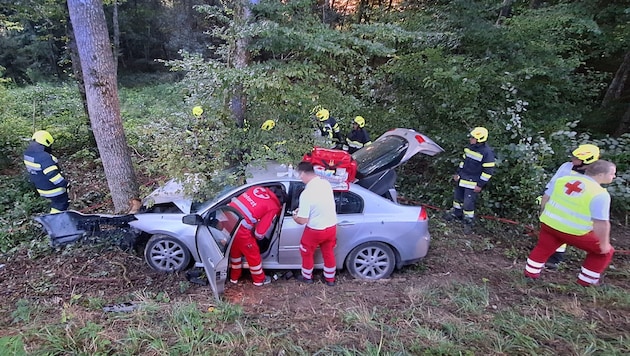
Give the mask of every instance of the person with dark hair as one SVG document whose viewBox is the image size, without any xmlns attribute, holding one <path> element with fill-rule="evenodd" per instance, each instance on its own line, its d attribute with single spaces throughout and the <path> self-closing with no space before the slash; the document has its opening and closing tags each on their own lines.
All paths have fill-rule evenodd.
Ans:
<svg viewBox="0 0 630 356">
<path fill-rule="evenodd" d="M 243 217 L 242 223 L 235 235 L 230 254 L 231 269 L 230 274 L 230 283 L 237 284 L 242 272 L 242 255 L 247 259 L 251 276 L 255 287 L 271 283 L 271 278 L 265 275 L 262 266 L 262 260 L 257 240 L 262 240 L 270 233 L 276 219 L 280 213 L 283 205 L 286 200 L 286 194 L 281 187 L 273 187 L 253 186 L 231 201 L 228 205 L 240 212 Z"/>
<path fill-rule="evenodd" d="M 23 155 L 23 161 L 28 172 L 30 180 L 35 186 L 39 195 L 50 200 L 50 213 L 52 214 L 67 210 L 69 206 L 68 187 L 68 182 L 62 175 L 59 166 L 57 158 L 52 155 L 51 146 L 54 141 L 52 136 L 48 131 L 40 130 L 35 132 L 29 145 Z"/>
<path fill-rule="evenodd" d="M 584 175 L 574 171 L 567 175 L 556 179 L 549 193 L 549 198 L 540 217 L 541 226 L 538 243 L 528 257 L 524 273 L 527 278 L 538 279 L 545 263 L 558 247 L 565 243 L 586 251 L 586 256 L 577 279 L 577 283 L 584 286 L 598 285 L 602 274 L 612 259 L 615 250 L 610 243 L 610 224 L 609 219 L 610 195 L 600 184 L 610 184 L 615 177 L 616 168 L 613 163 L 603 160 L 598 160 L 586 166 Z"/>
<path fill-rule="evenodd" d="M 314 255 L 315 251 L 319 246 L 324 261 L 323 282 L 329 286 L 335 286 L 336 262 L 334 252 L 334 248 L 336 244 L 336 226 L 337 222 L 335 202 L 332 187 L 328 181 L 319 177 L 314 171 L 313 165 L 309 162 L 301 162 L 297 167 L 297 171 L 300 178 L 306 185 L 304 191 L 300 194 L 298 207 L 293 213 L 293 220 L 300 225 L 306 225 L 300 243 L 300 249 L 302 261 L 301 275 L 296 278 L 300 281 L 307 284 L 313 284 Z"/>
</svg>

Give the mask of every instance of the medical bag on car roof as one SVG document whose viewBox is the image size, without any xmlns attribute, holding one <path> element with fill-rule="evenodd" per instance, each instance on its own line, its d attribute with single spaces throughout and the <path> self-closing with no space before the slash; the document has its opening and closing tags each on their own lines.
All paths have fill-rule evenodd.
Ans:
<svg viewBox="0 0 630 356">
<path fill-rule="evenodd" d="M 328 180 L 331 184 L 334 190 L 349 190 L 349 183 L 355 180 L 357 169 L 357 163 L 348 152 L 340 150 L 328 149 L 318 147 L 314 147 L 312 151 L 303 156 L 303 161 L 312 163 L 316 174 Z"/>
</svg>

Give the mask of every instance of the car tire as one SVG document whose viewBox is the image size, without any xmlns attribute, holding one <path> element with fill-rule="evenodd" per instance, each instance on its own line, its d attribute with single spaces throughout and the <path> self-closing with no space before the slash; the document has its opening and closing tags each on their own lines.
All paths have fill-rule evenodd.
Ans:
<svg viewBox="0 0 630 356">
<path fill-rule="evenodd" d="M 395 268 L 396 262 L 395 255 L 392 249 L 386 244 L 379 242 L 367 242 L 356 247 L 351 251 L 346 260 L 346 268 L 354 278 L 368 280 L 376 280 L 389 277 Z"/>
<path fill-rule="evenodd" d="M 144 253 L 145 259 L 148 265 L 153 269 L 159 272 L 169 273 L 181 271 L 185 269 L 190 265 L 191 259 L 191 255 L 188 249 L 180 240 L 168 235 L 160 234 L 156 234 L 150 238 L 146 245 Z"/>
</svg>

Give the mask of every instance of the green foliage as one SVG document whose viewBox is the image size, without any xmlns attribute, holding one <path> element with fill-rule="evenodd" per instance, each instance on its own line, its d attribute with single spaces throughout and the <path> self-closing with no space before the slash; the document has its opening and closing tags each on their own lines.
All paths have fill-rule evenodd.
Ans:
<svg viewBox="0 0 630 356">
<path fill-rule="evenodd" d="M 5 336 L 0 338 L 0 349 L 8 355 L 18 356 L 27 355 L 25 349 L 24 341 L 22 336 Z"/>
</svg>

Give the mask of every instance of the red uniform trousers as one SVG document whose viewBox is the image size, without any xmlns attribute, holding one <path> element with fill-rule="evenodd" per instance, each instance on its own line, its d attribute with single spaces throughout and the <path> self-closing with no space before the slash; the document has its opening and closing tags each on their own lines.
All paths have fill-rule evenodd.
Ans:
<svg viewBox="0 0 630 356">
<path fill-rule="evenodd" d="M 242 270 L 242 256 L 245 256 L 248 263 L 250 272 L 252 279 L 255 284 L 262 284 L 266 278 L 262 266 L 262 261 L 257 241 L 254 237 L 251 229 L 241 226 L 236 233 L 234 239 L 230 252 L 230 260 L 231 264 L 230 279 L 236 281 L 240 278 Z"/>
<path fill-rule="evenodd" d="M 577 283 L 584 286 L 597 285 L 603 272 L 608 266 L 612 259 L 614 252 L 614 248 L 604 255 L 600 251 L 600 246 L 598 237 L 592 231 L 584 235 L 579 236 L 564 233 L 554 229 L 541 222 L 541 226 L 538 243 L 528 257 L 525 272 L 526 276 L 532 278 L 538 278 L 546 261 L 556 250 L 560 246 L 565 243 L 578 248 L 588 253 L 582 265 L 580 274 L 578 276 Z"/>
<path fill-rule="evenodd" d="M 336 266 L 336 262 L 334 252 L 334 248 L 336 245 L 336 224 L 323 230 L 317 230 L 305 227 L 300 244 L 300 251 L 302 259 L 302 276 L 307 279 L 312 279 L 312 275 L 314 266 L 314 252 L 319 245 L 321 251 L 324 263 L 324 277 L 327 282 L 335 282 Z"/>
</svg>

